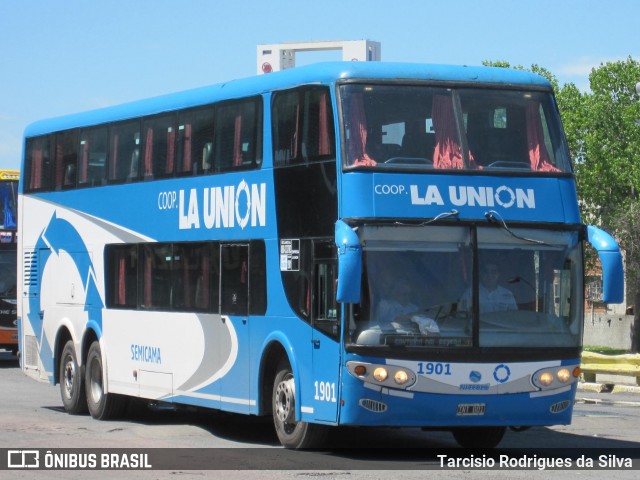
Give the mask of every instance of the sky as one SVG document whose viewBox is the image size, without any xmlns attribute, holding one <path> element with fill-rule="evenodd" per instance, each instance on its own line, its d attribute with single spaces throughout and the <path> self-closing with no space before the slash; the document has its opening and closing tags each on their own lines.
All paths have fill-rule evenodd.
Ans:
<svg viewBox="0 0 640 480">
<path fill-rule="evenodd" d="M 589 72 L 602 63 L 640 57 L 640 0 L 314 0 L 59 0 L 0 0 L 0 169 L 19 169 L 24 128 L 34 121 L 249 76 L 256 75 L 256 51 L 259 44 L 331 40 L 373 40 L 381 43 L 382 61 L 477 65 L 487 60 L 499 60 L 527 67 L 536 64 L 549 70 L 563 84 L 571 82 L 586 92 Z M 341 59 L 339 52 L 298 55 L 297 64 Z"/>
</svg>

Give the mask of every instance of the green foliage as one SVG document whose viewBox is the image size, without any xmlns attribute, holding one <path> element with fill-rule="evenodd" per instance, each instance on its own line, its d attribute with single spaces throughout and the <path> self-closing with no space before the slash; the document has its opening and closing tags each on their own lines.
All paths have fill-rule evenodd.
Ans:
<svg viewBox="0 0 640 480">
<path fill-rule="evenodd" d="M 585 150 L 580 162 L 576 162 L 576 171 L 579 195 L 586 203 L 585 207 L 590 215 L 600 219 L 604 227 L 613 228 L 617 218 L 621 215 L 634 203 L 638 203 L 640 191 L 640 130 L 634 121 L 640 117 L 640 102 L 635 91 L 635 85 L 640 79 L 640 64 L 628 57 L 628 60 L 605 64 L 593 70 L 589 78 L 592 92 L 586 96 L 582 106 L 584 123 L 580 131 L 567 131 L 567 135 L 580 136 Z"/>
<path fill-rule="evenodd" d="M 583 346 L 583 350 L 588 352 L 601 354 L 606 355 L 615 355 L 628 354 L 629 352 L 628 350 L 603 346 Z"/>
</svg>

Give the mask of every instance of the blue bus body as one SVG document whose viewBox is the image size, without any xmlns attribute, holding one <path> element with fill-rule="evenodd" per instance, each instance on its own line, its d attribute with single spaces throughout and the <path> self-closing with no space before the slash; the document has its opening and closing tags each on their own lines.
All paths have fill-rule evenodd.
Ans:
<svg viewBox="0 0 640 480">
<path fill-rule="evenodd" d="M 602 254 L 606 301 L 621 301 L 622 271 L 618 245 L 601 231 L 581 224 L 573 175 L 550 85 L 538 75 L 496 68 L 374 63 L 339 63 L 310 66 L 35 123 L 25 130 L 25 160 L 20 186 L 19 284 L 23 289 L 18 307 L 23 371 L 30 377 L 60 385 L 65 408 L 73 414 L 88 409 L 95 418 L 110 418 L 129 396 L 256 415 L 272 415 L 282 444 L 295 449 L 319 444 L 329 426 L 407 426 L 452 429 L 461 445 L 498 444 L 506 427 L 569 424 L 579 373 L 582 327 L 583 280 L 582 245 L 593 237 Z M 500 262 L 501 308 L 485 311 L 483 278 L 486 265 Z M 402 153 L 401 140 L 414 130 L 431 141 L 428 154 Z M 400 284 L 414 290 L 401 314 L 385 313 Z M 482 156 L 517 137 L 519 143 L 509 155 L 485 161 Z M 197 118 L 211 119 L 199 131 Z"/>
</svg>

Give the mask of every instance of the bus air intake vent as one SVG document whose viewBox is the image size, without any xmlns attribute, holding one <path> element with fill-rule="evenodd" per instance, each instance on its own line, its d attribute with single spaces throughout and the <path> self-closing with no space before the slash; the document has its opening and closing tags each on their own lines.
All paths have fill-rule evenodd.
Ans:
<svg viewBox="0 0 640 480">
<path fill-rule="evenodd" d="M 35 287 L 38 283 L 38 257 L 35 251 L 24 251 L 23 276 L 23 284 L 28 292 L 29 287 Z"/>
<path fill-rule="evenodd" d="M 26 367 L 38 367 L 38 351 L 37 340 L 35 336 L 29 335 L 25 335 L 24 352 L 24 359 Z"/>
<path fill-rule="evenodd" d="M 387 411 L 387 405 L 381 402 L 375 400 L 363 398 L 359 400 L 359 405 L 369 411 L 376 413 L 381 413 Z"/>
</svg>

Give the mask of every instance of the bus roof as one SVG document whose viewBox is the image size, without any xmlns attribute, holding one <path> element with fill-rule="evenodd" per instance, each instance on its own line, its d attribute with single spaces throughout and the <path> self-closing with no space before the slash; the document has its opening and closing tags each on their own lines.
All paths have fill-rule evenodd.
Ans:
<svg viewBox="0 0 640 480">
<path fill-rule="evenodd" d="M 260 94 L 265 92 L 307 84 L 333 84 L 337 81 L 351 79 L 424 81 L 503 85 L 532 87 L 550 89 L 551 85 L 543 76 L 524 71 L 497 67 L 399 63 L 387 62 L 333 62 L 309 65 L 263 75 L 250 77 L 127 103 L 35 122 L 25 129 L 25 138 L 73 128 L 84 127 L 198 106 L 214 102 Z"/>
</svg>

